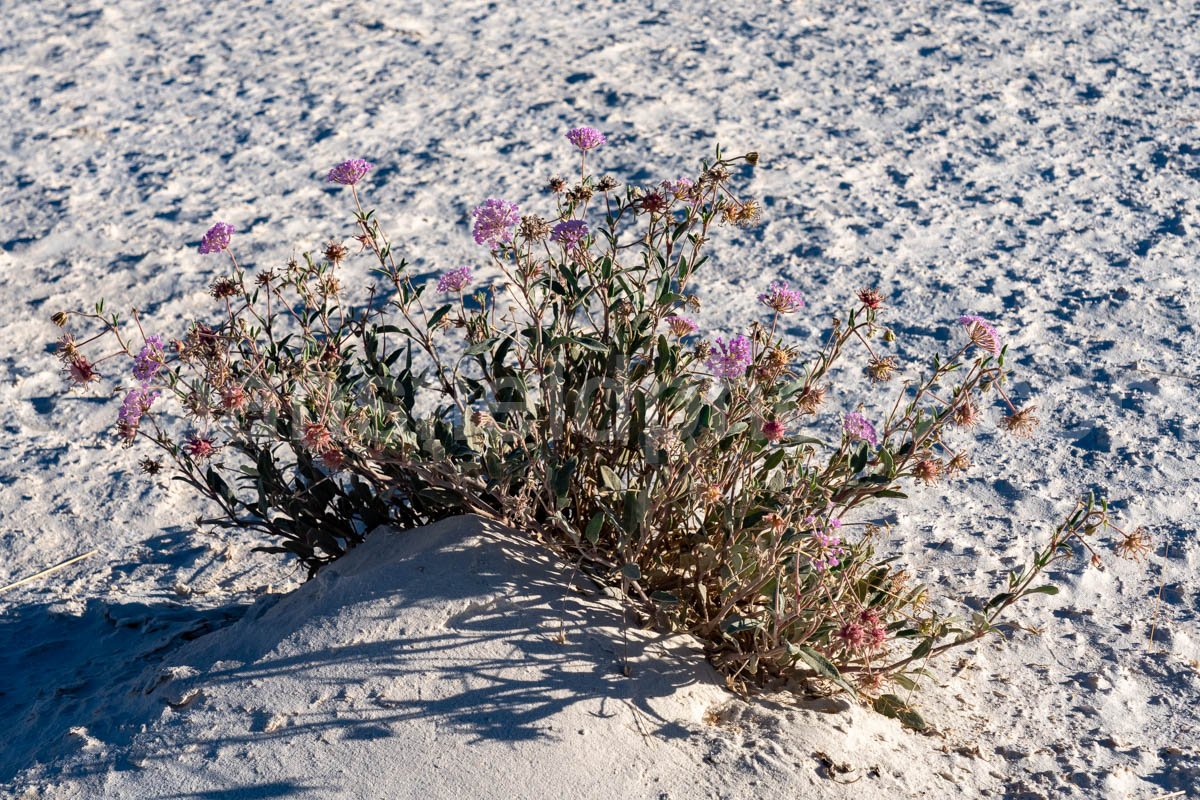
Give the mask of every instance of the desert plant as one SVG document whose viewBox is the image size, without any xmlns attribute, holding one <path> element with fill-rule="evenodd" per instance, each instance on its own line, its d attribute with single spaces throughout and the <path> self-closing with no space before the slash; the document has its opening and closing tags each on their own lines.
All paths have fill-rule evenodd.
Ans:
<svg viewBox="0 0 1200 800">
<path fill-rule="evenodd" d="M 473 210 L 473 239 L 488 252 L 486 271 L 464 266 L 446 271 L 436 284 L 420 284 L 358 192 L 372 165 L 359 159 L 334 166 L 327 180 L 347 187 L 354 205 L 355 235 L 279 268 L 248 273 L 234 256 L 231 226 L 218 222 L 203 238 L 199 251 L 229 258 L 228 272 L 211 285 L 222 310 L 168 343 L 100 305 L 77 318 L 98 330 L 81 342 L 65 332 L 58 349 L 73 382 L 86 386 L 106 363 L 131 363 L 135 383 L 122 404 L 116 433 L 127 442 L 144 437 L 166 454 L 176 475 L 216 503 L 215 524 L 259 529 L 313 572 L 384 523 L 409 527 L 468 511 L 498 519 L 570 554 L 601 580 L 613 581 L 658 624 L 699 634 L 733 682 L 811 676 L 874 694 L 887 679 L 909 685 L 930 658 L 995 631 L 1016 601 L 1054 588 L 1036 581 L 1045 568 L 1106 527 L 1121 533 L 1101 502 L 1083 500 L 1004 590 L 966 621 L 944 617 L 914 576 L 875 549 L 878 530 L 859 510 L 872 502 L 904 500 L 903 484 L 951 479 L 969 468 L 962 441 L 994 405 L 1006 409 L 1001 425 L 1019 437 L 1037 425 L 1032 406 L 1020 407 L 1009 397 L 1007 351 L 993 325 L 978 316 L 960 317 L 961 341 L 949 354 L 932 355 L 920 376 L 903 380 L 879 292 L 863 288 L 810 351 L 783 338 L 782 320 L 806 307 L 800 293 L 778 280 L 762 288 L 763 318 L 728 337 L 703 338 L 691 316 L 700 304 L 691 292 L 715 226 L 755 224 L 761 207 L 732 188 L 735 169 L 758 162 L 755 152 L 730 159 L 718 149 L 694 176 L 638 188 L 589 172 L 588 158 L 606 141 L 597 130 L 577 127 L 566 136 L 579 153 L 579 175 L 550 181 L 553 211 L 523 215 L 511 201 L 491 198 Z M 338 278 L 352 241 L 371 259 L 380 284 L 352 300 Z M 83 352 L 100 339 L 116 342 L 111 353 L 92 362 Z M 904 706 L 885 694 L 881 711 L 906 715 Z M 163 393 L 174 399 L 173 415 L 161 412 Z M 162 462 L 145 459 L 142 468 L 157 472 Z"/>
</svg>

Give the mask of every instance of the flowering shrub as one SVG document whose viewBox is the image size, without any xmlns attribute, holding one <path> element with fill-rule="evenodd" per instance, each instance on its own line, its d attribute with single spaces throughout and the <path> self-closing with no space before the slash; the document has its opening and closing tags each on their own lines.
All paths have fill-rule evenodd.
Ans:
<svg viewBox="0 0 1200 800">
<path fill-rule="evenodd" d="M 1019 408 L 1009 396 L 1006 350 L 996 329 L 980 316 L 962 316 L 960 341 L 951 353 L 934 355 L 920 377 L 893 385 L 899 362 L 885 351 L 894 338 L 883 323 L 884 297 L 862 289 L 811 351 L 777 333 L 783 317 L 804 312 L 804 297 L 780 280 L 763 287 L 763 317 L 728 338 L 704 335 L 690 316 L 700 304 L 691 291 L 715 225 L 753 225 L 760 207 L 731 186 L 731 166 L 757 163 L 757 154 L 706 161 L 696 175 L 638 188 L 589 173 L 588 158 L 606 139 L 592 128 L 567 133 L 580 158 L 578 179 L 553 179 L 547 216 L 524 213 L 511 201 L 489 197 L 472 212 L 481 265 L 448 269 L 435 284 L 420 284 L 358 192 L 373 165 L 358 159 L 332 167 L 327 180 L 348 187 L 355 210 L 355 242 L 387 288 L 351 298 L 337 276 L 351 249 L 336 241 L 279 269 L 248 270 L 235 258 L 235 230 L 221 221 L 204 235 L 199 251 L 229 261 L 210 291 L 218 306 L 169 342 L 103 308 L 74 315 L 93 329 L 83 342 L 65 332 L 58 348 L 71 382 L 86 386 L 103 373 L 132 384 L 118 414 L 116 434 L 128 444 L 143 438 L 167 457 L 174 472 L 217 505 L 213 524 L 260 529 L 313 572 L 385 523 L 410 527 L 466 511 L 486 515 L 561 547 L 601 580 L 614 581 L 659 624 L 701 635 L 732 682 L 808 676 L 874 694 L 886 679 L 908 685 L 929 658 L 995 631 L 1005 611 L 1024 597 L 1055 588 L 1037 584 L 1040 573 L 1111 523 L 1104 505 L 1082 500 L 1028 565 L 966 622 L 941 615 L 916 577 L 876 552 L 879 531 L 861 512 L 870 503 L 902 500 L 904 483 L 939 481 L 969 468 L 962 442 L 993 405 L 1005 409 L 1002 426 L 1021 436 L 1036 425 L 1033 407 Z M 868 381 L 845 380 L 836 385 L 834 367 L 856 359 Z M 895 716 L 910 712 L 886 693 L 876 707 Z M 116 346 L 93 362 L 84 353 L 101 339 Z M 1122 550 L 1135 552 L 1140 530 L 1123 535 Z M 156 473 L 162 462 L 146 458 L 142 469 Z"/>
</svg>

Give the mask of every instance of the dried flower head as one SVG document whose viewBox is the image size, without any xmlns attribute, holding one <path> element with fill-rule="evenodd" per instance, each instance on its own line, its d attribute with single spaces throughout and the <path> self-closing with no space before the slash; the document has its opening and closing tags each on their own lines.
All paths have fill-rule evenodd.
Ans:
<svg viewBox="0 0 1200 800">
<path fill-rule="evenodd" d="M 871 357 L 867 364 L 866 371 L 869 377 L 873 382 L 880 383 L 889 381 L 892 377 L 897 367 L 897 362 L 896 358 L 888 356 L 889 357 Z"/>
<path fill-rule="evenodd" d="M 701 196 L 695 183 L 691 180 L 687 178 L 681 178 L 674 181 L 664 181 L 660 184 L 660 188 L 674 196 L 675 199 L 686 202 L 690 205 L 696 206 L 701 201 Z"/>
<path fill-rule="evenodd" d="M 720 184 L 726 181 L 730 176 L 729 170 L 723 164 L 716 164 L 704 172 L 701 176 L 701 182 L 709 184 Z"/>
<path fill-rule="evenodd" d="M 815 414 L 823 403 L 826 395 L 826 388 L 821 386 L 808 386 L 803 389 L 797 399 L 797 408 L 804 413 L 811 414 Z"/>
<path fill-rule="evenodd" d="M 222 276 L 214 279 L 210 285 L 209 293 L 216 299 L 224 299 L 235 296 L 240 292 L 238 284 L 232 279 L 228 277 Z"/>
<path fill-rule="evenodd" d="M 960 427 L 972 427 L 980 422 L 981 416 L 979 408 L 971 399 L 967 398 L 955 408 L 952 417 L 954 424 Z"/>
<path fill-rule="evenodd" d="M 570 129 L 565 135 L 569 142 L 581 151 L 586 152 L 606 144 L 606 137 L 598 130 L 587 126 Z"/>
<path fill-rule="evenodd" d="M 589 185 L 583 184 L 578 184 L 565 194 L 565 196 L 568 202 L 575 205 L 583 204 L 591 200 L 593 196 L 593 190 Z"/>
<path fill-rule="evenodd" d="M 970 458 L 965 452 L 961 452 L 954 455 L 947 464 L 946 469 L 947 474 L 956 474 L 966 472 L 970 467 Z"/>
<path fill-rule="evenodd" d="M 583 220 L 571 219 L 559 223 L 553 227 L 550 239 L 569 250 L 578 248 L 589 234 L 588 226 Z"/>
<path fill-rule="evenodd" d="M 323 257 L 330 263 L 336 266 L 341 264 L 348 255 L 348 248 L 342 243 L 335 240 L 331 240 L 325 244 L 323 251 Z"/>
<path fill-rule="evenodd" d="M 639 199 L 638 204 L 639 208 L 642 213 L 659 214 L 666 212 L 669 207 L 668 199 L 663 195 L 657 192 L 650 192 Z"/>
<path fill-rule="evenodd" d="M 334 447 L 332 435 L 326 425 L 320 422 L 309 422 L 304 425 L 303 434 L 301 438 L 301 442 L 305 448 L 314 453 L 321 454 Z"/>
<path fill-rule="evenodd" d="M 798 290 L 790 289 L 788 283 L 784 281 L 774 281 L 769 286 L 766 292 L 759 294 L 758 299 L 760 303 L 772 309 L 778 313 L 792 313 L 804 307 L 805 303 L 802 295 Z"/>
<path fill-rule="evenodd" d="M 941 475 L 943 470 L 943 465 L 941 461 L 937 459 L 922 459 L 914 466 L 914 477 L 924 483 L 929 484 L 935 483 Z"/>
<path fill-rule="evenodd" d="M 989 322 L 979 316 L 965 315 L 958 319 L 959 324 L 967 328 L 967 332 L 971 342 L 981 348 L 996 355 L 1000 354 L 1002 347 L 997 331 Z"/>
<path fill-rule="evenodd" d="M 503 243 L 512 242 L 515 227 L 520 223 L 519 208 L 515 203 L 495 198 L 489 198 L 471 212 L 474 219 L 473 237 L 476 244 L 487 245 L 493 249 Z"/>
<path fill-rule="evenodd" d="M 554 176 L 548 182 L 547 187 L 549 191 L 555 194 L 560 194 L 564 192 L 566 188 L 566 184 L 565 180 L 558 176 Z"/>
<path fill-rule="evenodd" d="M 1026 437 L 1030 436 L 1039 423 L 1034 406 L 1028 406 L 1003 418 L 1002 423 L 1007 430 L 1017 436 Z"/>
<path fill-rule="evenodd" d="M 878 435 L 873 425 L 865 416 L 858 412 L 849 412 L 845 417 L 843 423 L 843 432 L 852 440 L 860 440 L 868 442 L 872 446 L 878 446 Z"/>
<path fill-rule="evenodd" d="M 752 151 L 745 154 L 744 158 L 746 162 L 752 166 L 756 166 L 759 162 L 760 154 L 756 151 Z"/>
<path fill-rule="evenodd" d="M 725 223 L 735 225 L 739 227 L 747 227 L 756 223 L 761 219 L 762 209 L 761 205 L 755 200 L 748 200 L 740 202 L 730 200 L 722 207 L 722 219 Z"/>
<path fill-rule="evenodd" d="M 70 380 L 77 385 L 84 386 L 98 379 L 99 376 L 94 367 L 88 359 L 82 355 L 77 355 L 71 360 L 66 369 Z"/>
<path fill-rule="evenodd" d="M 203 235 L 199 248 L 200 254 L 209 254 L 222 252 L 229 247 L 232 234 L 236 231 L 230 224 L 218 221 Z"/>
<path fill-rule="evenodd" d="M 522 237 L 528 241 L 542 241 L 548 238 L 551 232 L 551 227 L 548 221 L 541 217 L 536 215 L 526 215 L 521 218 L 519 229 Z"/>
<path fill-rule="evenodd" d="M 352 186 L 356 185 L 375 165 L 362 159 L 350 159 L 342 162 L 334 166 L 327 174 L 327 182 L 337 183 L 341 185 Z"/>
<path fill-rule="evenodd" d="M 76 341 L 72 335 L 68 333 L 64 333 L 57 341 L 55 352 L 58 359 L 68 364 L 80 355 Z"/>
<path fill-rule="evenodd" d="M 791 361 L 792 356 L 787 349 L 776 347 L 770 347 L 763 354 L 756 372 L 757 377 L 763 382 L 769 384 L 774 382 L 784 373 Z"/>
<path fill-rule="evenodd" d="M 706 341 L 701 341 L 694 346 L 693 353 L 695 358 L 701 361 L 707 360 L 711 355 L 713 351 L 712 344 Z"/>
<path fill-rule="evenodd" d="M 605 175 L 596 182 L 596 189 L 602 193 L 611 191 L 619 187 L 620 184 L 616 178 L 611 175 Z"/>
<path fill-rule="evenodd" d="M 139 467 L 142 473 L 152 476 L 158 475 L 162 469 L 162 464 L 161 460 L 150 457 L 144 457 L 139 462 Z"/>
<path fill-rule="evenodd" d="M 675 337 L 680 338 L 693 334 L 698 330 L 697 324 L 692 320 L 686 317 L 679 315 L 670 315 L 665 318 L 668 328 Z"/>
<path fill-rule="evenodd" d="M 1148 531 L 1144 527 L 1140 526 L 1130 532 L 1122 532 L 1122 538 L 1116 544 L 1114 549 L 1120 557 L 1137 561 L 1141 561 L 1153 551 L 1152 539 Z"/>
<path fill-rule="evenodd" d="M 196 460 L 205 460 L 209 458 L 216 452 L 217 448 L 212 438 L 208 435 L 196 434 L 192 434 L 186 441 L 183 447 L 184 452 L 192 458 Z"/>
<path fill-rule="evenodd" d="M 249 399 L 247 394 L 242 386 L 236 383 L 231 383 L 224 388 L 221 392 L 221 406 L 225 411 L 237 412 L 242 410 L 248 405 Z"/>
<path fill-rule="evenodd" d="M 884 304 L 884 299 L 880 292 L 872 288 L 863 288 L 858 291 L 857 296 L 862 305 L 867 308 L 873 310 L 877 310 Z"/>
<path fill-rule="evenodd" d="M 730 380 L 734 380 L 743 376 L 752 362 L 752 347 L 751 340 L 743 335 L 739 335 L 727 342 L 721 337 L 716 337 L 713 351 L 706 361 L 706 365 L 714 376 Z"/>
</svg>

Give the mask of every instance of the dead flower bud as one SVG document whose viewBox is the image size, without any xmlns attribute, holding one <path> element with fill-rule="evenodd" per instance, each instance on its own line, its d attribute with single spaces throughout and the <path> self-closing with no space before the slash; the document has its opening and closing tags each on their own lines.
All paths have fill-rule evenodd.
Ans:
<svg viewBox="0 0 1200 800">
<path fill-rule="evenodd" d="M 708 359 L 712 353 L 712 344 L 706 341 L 700 341 L 695 347 L 693 352 L 697 359 L 703 361 Z"/>
<path fill-rule="evenodd" d="M 1131 531 L 1123 534 L 1122 539 L 1116 544 L 1114 549 L 1120 557 L 1136 561 L 1141 561 L 1152 552 L 1153 547 L 1151 537 L 1144 527 L 1140 526 Z"/>
<path fill-rule="evenodd" d="M 601 192 L 608 192 L 617 188 L 620 184 L 612 175 L 605 175 L 597 181 L 596 188 Z"/>
<path fill-rule="evenodd" d="M 660 214 L 664 212 L 668 209 L 669 205 L 667 198 L 658 192 L 650 192 L 641 198 L 638 202 L 639 207 L 642 213 L 656 214 Z"/>
<path fill-rule="evenodd" d="M 239 293 L 239 288 L 237 283 L 229 277 L 218 277 L 211 283 L 209 292 L 213 298 L 220 300 L 235 296 Z"/>
<path fill-rule="evenodd" d="M 263 287 L 269 286 L 275 278 L 274 270 L 268 269 L 255 277 L 255 282 L 258 286 Z"/>
<path fill-rule="evenodd" d="M 53 324 L 60 328 L 64 327 L 68 319 L 68 315 L 67 312 L 59 311 L 52 315 L 51 320 Z"/>
<path fill-rule="evenodd" d="M 869 362 L 866 369 L 868 375 L 873 382 L 880 383 L 889 381 L 897 367 L 897 362 L 895 358 L 890 356 L 881 358 L 877 357 L 872 357 Z"/>
<path fill-rule="evenodd" d="M 954 410 L 952 418 L 955 425 L 961 427 L 971 427 L 977 424 L 980 419 L 980 411 L 973 401 L 966 399 L 959 405 Z"/>
<path fill-rule="evenodd" d="M 1004 418 L 1002 423 L 1007 430 L 1017 436 L 1024 437 L 1030 436 L 1039 423 L 1035 406 L 1028 406 Z"/>
<path fill-rule="evenodd" d="M 550 179 L 548 183 L 548 190 L 555 194 L 560 194 L 565 191 L 566 183 L 562 178 L 555 176 Z"/>
<path fill-rule="evenodd" d="M 932 484 L 936 482 L 942 473 L 943 469 L 942 461 L 936 459 L 922 459 L 916 465 L 914 469 L 914 477 L 926 484 Z"/>
<path fill-rule="evenodd" d="M 760 154 L 756 151 L 752 151 L 747 153 L 744 157 L 745 161 L 752 166 L 756 166 L 759 162 L 760 158 Z"/>
<path fill-rule="evenodd" d="M 568 202 L 575 204 L 580 204 L 589 201 L 593 195 L 593 191 L 591 187 L 581 183 L 572 188 L 566 195 Z"/>
<path fill-rule="evenodd" d="M 548 238 L 551 232 L 551 227 L 548 221 L 541 217 L 536 215 L 526 215 L 521 218 L 520 225 L 520 232 L 522 237 L 528 241 L 542 241 Z"/>
<path fill-rule="evenodd" d="M 160 473 L 162 469 L 162 464 L 161 460 L 149 457 L 145 457 L 139 461 L 139 467 L 144 474 L 154 476 Z"/>
<path fill-rule="evenodd" d="M 812 386 L 804 388 L 797 400 L 797 405 L 799 409 L 805 413 L 811 414 L 815 414 L 823 403 L 826 393 L 826 388 L 818 386 Z"/>
<path fill-rule="evenodd" d="M 326 260 L 335 266 L 340 265 L 348 254 L 348 250 L 341 242 L 335 241 L 330 241 L 324 246 L 323 255 Z"/>
</svg>

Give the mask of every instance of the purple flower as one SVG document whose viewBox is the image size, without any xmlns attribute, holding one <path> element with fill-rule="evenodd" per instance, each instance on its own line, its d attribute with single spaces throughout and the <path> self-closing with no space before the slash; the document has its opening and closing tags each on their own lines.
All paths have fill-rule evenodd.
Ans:
<svg viewBox="0 0 1200 800">
<path fill-rule="evenodd" d="M 698 205 L 701 201 L 701 196 L 692 180 L 684 177 L 674 181 L 669 181 L 665 180 L 661 182 L 660 188 L 671 194 L 678 200 L 684 201 L 693 206 Z"/>
<path fill-rule="evenodd" d="M 776 281 L 769 284 L 768 291 L 759 295 L 759 302 L 779 313 L 790 313 L 798 310 L 806 305 L 800 292 L 789 288 L 787 282 L 781 281 Z"/>
<path fill-rule="evenodd" d="M 489 198 L 471 212 L 474 218 L 473 236 L 476 243 L 481 245 L 488 244 L 493 250 L 499 244 L 512 241 L 515 228 L 520 221 L 519 210 L 517 204 L 494 198 Z"/>
<path fill-rule="evenodd" d="M 706 361 L 706 365 L 713 374 L 719 377 L 733 380 L 743 376 L 746 369 L 752 362 L 751 345 L 750 339 L 743 335 L 738 335 L 727 343 L 720 337 L 716 338 L 714 351 Z"/>
<path fill-rule="evenodd" d="M 577 248 L 590 233 L 585 221 L 572 219 L 556 224 L 551 233 L 551 240 L 560 244 L 569 249 Z"/>
<path fill-rule="evenodd" d="M 362 159 L 350 159 L 342 162 L 333 167 L 327 174 L 327 181 L 348 186 L 355 186 L 375 165 Z"/>
<path fill-rule="evenodd" d="M 463 266 L 456 269 L 448 271 L 440 277 L 437 286 L 438 292 L 460 292 L 472 281 L 472 274 L 470 266 Z"/>
<path fill-rule="evenodd" d="M 878 435 L 872 423 L 859 412 L 850 412 L 844 417 L 843 430 L 852 440 L 863 440 L 874 446 L 878 446 Z"/>
<path fill-rule="evenodd" d="M 143 414 L 148 411 L 160 394 L 159 392 L 149 392 L 144 388 L 135 388 L 126 395 L 119 412 L 117 426 L 119 436 L 127 442 L 132 442 L 136 435 Z"/>
<path fill-rule="evenodd" d="M 689 318 L 678 315 L 670 315 L 664 318 L 672 334 L 679 338 L 693 334 L 698 330 L 697 324 Z"/>
<path fill-rule="evenodd" d="M 232 226 L 224 222 L 217 222 L 204 234 L 199 247 L 199 252 L 203 254 L 220 253 L 229 247 L 231 237 L 235 230 Z"/>
<path fill-rule="evenodd" d="M 979 347 L 998 356 L 1002 350 L 999 336 L 995 328 L 981 316 L 965 315 L 958 319 L 959 323 L 967 328 L 970 341 Z"/>
<path fill-rule="evenodd" d="M 566 137 L 575 147 L 585 152 L 598 147 L 606 143 L 606 139 L 603 133 L 596 129 L 589 127 L 578 127 L 572 129 L 567 132 Z"/>
<path fill-rule="evenodd" d="M 134 360 L 133 375 L 144 387 L 151 381 L 164 364 L 164 342 L 162 338 L 156 335 L 152 335 L 146 338 L 144 346 Z"/>
<path fill-rule="evenodd" d="M 816 552 L 811 559 L 812 566 L 816 571 L 821 572 L 838 565 L 845 554 L 845 548 L 841 546 L 840 535 L 836 532 L 841 526 L 840 520 L 836 518 L 831 518 L 828 523 L 822 524 L 817 523 L 814 517 L 810 516 L 805 519 L 805 526 L 812 529 L 811 536 L 816 548 Z"/>
</svg>

